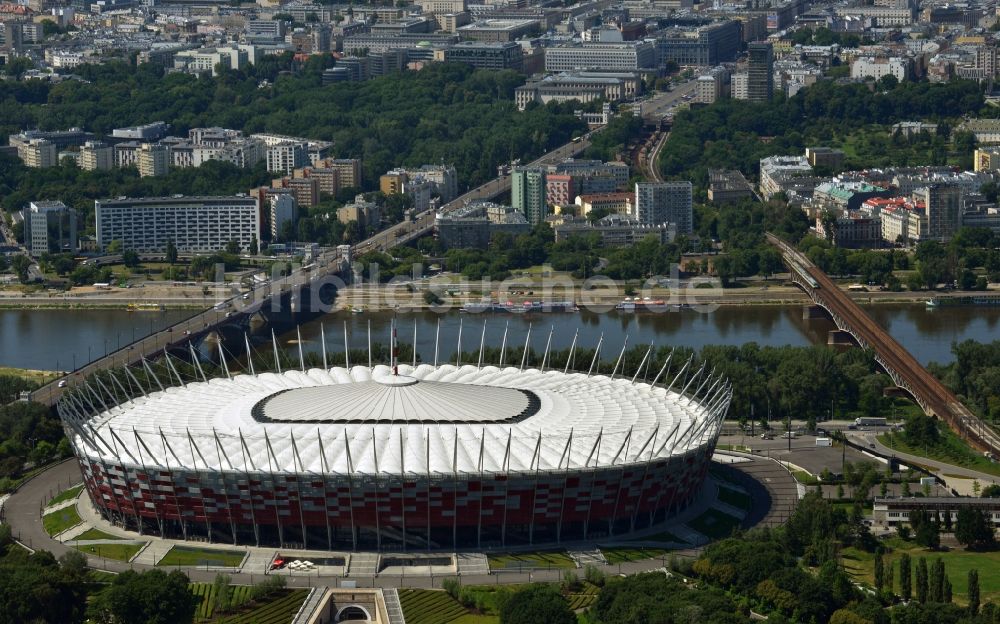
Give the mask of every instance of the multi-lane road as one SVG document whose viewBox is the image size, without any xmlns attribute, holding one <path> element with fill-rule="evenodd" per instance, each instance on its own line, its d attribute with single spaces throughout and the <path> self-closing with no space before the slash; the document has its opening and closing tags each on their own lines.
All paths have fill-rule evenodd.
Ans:
<svg viewBox="0 0 1000 624">
<path fill-rule="evenodd" d="M 410 241 L 431 231 L 433 227 L 436 214 L 434 210 L 427 210 L 416 215 L 412 221 L 405 221 L 379 232 L 354 246 L 353 250 L 356 255 L 374 251 L 385 251 L 391 248 Z M 470 201 L 491 199 L 510 191 L 511 186 L 510 175 L 504 175 L 493 179 L 469 191 L 441 207 L 437 213 L 446 214 L 465 205 Z M 565 144 L 549 152 L 532 162 L 527 166 L 543 166 L 557 163 L 580 154 L 590 146 L 590 138 L 593 134 L 601 131 L 603 127 L 588 133 L 576 141 Z"/>
</svg>

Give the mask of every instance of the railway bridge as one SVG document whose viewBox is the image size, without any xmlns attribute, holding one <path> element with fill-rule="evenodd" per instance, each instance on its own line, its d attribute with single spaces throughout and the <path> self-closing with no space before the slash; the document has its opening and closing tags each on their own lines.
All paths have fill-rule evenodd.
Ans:
<svg viewBox="0 0 1000 624">
<path fill-rule="evenodd" d="M 973 447 L 995 455 L 1000 447 L 1000 436 L 970 410 L 897 341 L 802 253 L 774 234 L 767 234 L 769 243 L 777 247 L 790 271 L 792 281 L 810 297 L 813 303 L 826 311 L 840 331 L 848 333 L 862 348 L 871 350 L 877 362 L 899 388 L 911 396 L 926 414 L 946 423 Z"/>
</svg>

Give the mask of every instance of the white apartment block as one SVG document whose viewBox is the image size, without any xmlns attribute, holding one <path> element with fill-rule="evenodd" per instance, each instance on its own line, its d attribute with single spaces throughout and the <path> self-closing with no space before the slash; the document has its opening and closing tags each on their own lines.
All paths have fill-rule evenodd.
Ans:
<svg viewBox="0 0 1000 624">
<path fill-rule="evenodd" d="M 640 224 L 651 226 L 666 223 L 676 224 L 678 234 L 690 234 L 693 230 L 693 190 L 692 183 L 688 181 L 682 182 L 650 183 L 636 183 L 635 188 L 635 201 L 636 217 Z"/>
<path fill-rule="evenodd" d="M 734 73 L 731 78 L 731 96 L 733 99 L 744 100 L 749 100 L 749 76 L 747 72 L 740 72 L 738 73 Z"/>
<path fill-rule="evenodd" d="M 268 193 L 270 232 L 272 241 L 280 238 L 285 223 L 294 223 L 298 217 L 298 204 L 293 193 L 289 191 L 287 192 L 274 192 Z"/>
<path fill-rule="evenodd" d="M 549 72 L 559 72 L 589 69 L 611 71 L 633 71 L 656 67 L 656 52 L 652 42 L 641 42 L 605 43 L 584 43 L 557 47 L 545 48 L 545 70 Z"/>
<path fill-rule="evenodd" d="M 281 174 L 291 175 L 296 168 L 300 168 L 310 164 L 307 144 L 303 142 L 285 142 L 268 147 L 266 158 L 268 171 Z"/>
<path fill-rule="evenodd" d="M 307 147 L 308 163 L 315 166 L 319 161 L 327 158 L 332 147 L 332 142 L 270 133 L 256 133 L 249 136 L 250 139 L 256 139 L 262 141 L 267 148 L 288 143 L 305 143 Z"/>
<path fill-rule="evenodd" d="M 899 81 L 905 81 L 909 76 L 909 69 L 910 63 L 909 59 L 898 57 L 883 58 L 867 57 L 861 57 L 854 60 L 851 65 L 851 78 L 856 79 L 870 78 L 878 80 L 888 75 L 894 76 Z"/>
<path fill-rule="evenodd" d="M 246 67 L 250 62 L 248 52 L 245 46 L 235 47 L 205 48 L 193 50 L 185 50 L 176 53 L 174 57 L 174 68 L 189 73 L 199 74 L 209 72 L 214 76 L 217 75 L 216 67 L 217 65 L 230 69 L 238 70 Z"/>
<path fill-rule="evenodd" d="M 100 200 L 95 202 L 96 235 L 99 248 L 104 249 L 114 240 L 121 241 L 122 248 L 144 253 L 156 253 L 165 251 L 168 241 L 173 241 L 178 251 L 184 253 L 207 253 L 223 249 L 230 240 L 237 240 L 245 250 L 253 238 L 260 240 L 260 207 L 257 198 L 245 196 L 222 196 L 200 197 L 173 196 L 156 198 Z"/>
</svg>

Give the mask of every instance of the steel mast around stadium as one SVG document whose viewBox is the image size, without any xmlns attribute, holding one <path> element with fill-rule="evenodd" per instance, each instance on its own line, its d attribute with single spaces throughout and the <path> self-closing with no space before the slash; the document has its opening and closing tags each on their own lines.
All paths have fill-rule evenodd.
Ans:
<svg viewBox="0 0 1000 624">
<path fill-rule="evenodd" d="M 250 375 L 232 375 L 220 344 L 219 360 L 225 378 L 208 379 L 193 349 L 189 347 L 200 382 L 185 383 L 169 354 L 163 354 L 166 386 L 146 359 L 140 361 L 149 389 L 127 366 L 121 375 L 96 375 L 68 394 L 57 406 L 81 464 L 88 492 L 98 508 L 113 521 L 143 531 L 154 521 L 160 535 L 178 534 L 185 539 L 201 533 L 197 523 L 205 522 L 205 536 L 235 543 L 324 544 L 327 548 L 384 549 L 388 542 L 403 550 L 503 546 L 601 538 L 652 526 L 687 505 L 699 488 L 732 395 L 731 384 L 704 368 L 692 371 L 693 355 L 665 387 L 656 387 L 670 367 L 673 351 L 650 384 L 636 382 L 650 373 L 651 344 L 631 380 L 618 377 L 628 341 L 621 349 L 610 376 L 599 376 L 601 339 L 586 374 L 568 372 L 576 350 L 576 334 L 563 371 L 548 370 L 551 331 L 539 369 L 527 369 L 527 352 L 517 368 L 484 366 L 485 323 L 476 366 L 461 364 L 461 331 L 455 365 L 438 365 L 436 337 L 434 364 L 400 369 L 396 326 L 391 327 L 391 366 L 350 367 L 345 323 L 344 368 L 329 368 L 323 327 L 323 369 L 307 369 L 299 340 L 299 369 L 275 373 L 256 373 L 248 355 Z M 251 394 L 259 422 L 288 426 L 286 439 L 272 438 L 264 425 L 263 439 L 216 430 L 193 431 L 188 421 L 183 433 L 133 426 L 112 428 L 112 421 L 130 413 L 157 418 L 163 414 L 141 414 L 141 408 L 191 394 L 202 403 L 229 387 Z M 603 419 L 597 431 L 572 427 L 562 435 L 548 433 L 548 421 L 515 438 L 514 428 L 538 418 L 543 401 L 595 392 L 621 394 L 615 401 L 597 399 L 601 419 L 617 405 L 620 418 L 638 397 L 659 399 L 672 427 L 661 427 L 659 412 L 650 427 L 607 430 Z M 334 424 L 342 425 L 343 449 L 321 433 L 329 403 L 305 395 L 333 391 L 335 413 L 343 412 L 349 395 L 364 386 L 359 401 L 366 414 L 356 421 L 335 414 Z M 387 400 L 390 395 L 408 396 L 410 403 L 379 411 L 371 392 Z M 481 409 L 483 400 L 508 411 L 491 420 Z M 304 438 L 295 426 L 316 424 L 315 440 Z M 447 406 L 461 417 L 443 418 L 432 413 Z M 347 435 L 370 425 L 372 434 L 365 439 Z M 414 518 L 410 507 L 426 507 L 426 517 Z M 441 512 L 451 511 L 451 527 L 442 527 Z M 574 417 L 547 406 L 554 419 Z M 442 424 L 452 425 L 454 439 L 445 439 Z M 301 415 L 310 409 L 316 412 L 304 421 L 284 414 Z M 530 497 L 528 516 L 516 505 Z M 485 509 L 491 495 L 503 503 Z M 461 495 L 476 503 L 458 506 Z M 195 415 L 199 404 L 183 405 Z M 653 489 L 655 479 L 671 485 Z M 411 417 L 396 418 L 399 407 Z M 505 327 L 501 361 L 508 341 Z M 475 532 L 467 519 L 476 514 Z M 276 357 L 280 351 L 272 333 Z"/>
</svg>

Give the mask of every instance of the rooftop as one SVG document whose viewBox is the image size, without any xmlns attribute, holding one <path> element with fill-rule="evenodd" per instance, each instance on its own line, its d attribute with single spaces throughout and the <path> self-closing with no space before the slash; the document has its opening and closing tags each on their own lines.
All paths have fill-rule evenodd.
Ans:
<svg viewBox="0 0 1000 624">
<path fill-rule="evenodd" d="M 344 474 L 457 473 L 546 470 L 635 463 L 682 454 L 715 438 L 720 417 L 728 403 L 726 386 L 704 378 L 706 390 L 723 399 L 711 410 L 688 396 L 621 377 L 507 368 L 423 364 L 415 368 L 402 364 L 396 377 L 388 366 L 318 369 L 244 375 L 171 387 L 122 404 L 88 419 L 93 431 L 77 429 L 72 442 L 90 457 L 122 458 L 126 463 L 215 470 L 269 470 Z"/>
</svg>

